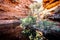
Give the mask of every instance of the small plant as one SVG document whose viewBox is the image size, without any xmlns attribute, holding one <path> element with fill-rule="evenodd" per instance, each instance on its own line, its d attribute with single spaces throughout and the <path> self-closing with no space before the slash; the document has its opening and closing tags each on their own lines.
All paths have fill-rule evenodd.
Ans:
<svg viewBox="0 0 60 40">
<path fill-rule="evenodd" d="M 37 27 L 33 25 L 36 25 L 36 18 L 32 17 L 34 16 L 29 16 L 29 17 L 22 19 L 22 25 L 24 28 L 24 30 L 22 32 L 24 35 L 30 38 L 30 40 L 40 40 L 42 37 L 39 33 L 38 34 L 35 27 Z"/>
</svg>

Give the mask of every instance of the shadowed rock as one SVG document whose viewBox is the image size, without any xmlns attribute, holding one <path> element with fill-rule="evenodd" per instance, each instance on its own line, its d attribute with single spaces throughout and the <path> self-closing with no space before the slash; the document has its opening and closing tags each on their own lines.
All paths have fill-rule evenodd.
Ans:
<svg viewBox="0 0 60 40">
<path fill-rule="evenodd" d="M 20 20 L 0 20 L 0 28 L 4 26 L 7 27 L 12 27 L 10 26 L 15 27 L 20 25 Z"/>
</svg>

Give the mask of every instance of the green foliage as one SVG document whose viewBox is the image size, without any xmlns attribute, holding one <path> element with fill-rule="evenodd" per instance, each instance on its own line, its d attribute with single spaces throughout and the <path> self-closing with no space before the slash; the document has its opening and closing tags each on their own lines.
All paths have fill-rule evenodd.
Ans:
<svg viewBox="0 0 60 40">
<path fill-rule="evenodd" d="M 35 31 L 37 30 L 31 29 L 26 29 L 21 32 L 26 36 L 30 38 L 30 40 L 40 40 L 42 38 L 38 35 L 40 34 Z"/>
<path fill-rule="evenodd" d="M 29 16 L 29 17 L 22 19 L 21 18 L 22 24 L 22 26 L 31 25 L 35 24 L 36 22 L 36 18 L 32 16 Z"/>
<path fill-rule="evenodd" d="M 34 39 L 36 36 L 36 31 L 32 29 L 26 29 L 21 32 L 26 36 L 30 38 L 30 40 L 34 40 Z"/>
<path fill-rule="evenodd" d="M 41 21 L 38 23 L 38 27 L 41 29 L 49 31 L 52 30 L 60 31 L 60 29 L 57 25 L 59 24 L 57 22 L 47 21 L 48 20 L 45 20 Z"/>
<path fill-rule="evenodd" d="M 39 29 L 42 30 L 42 29 L 47 31 L 48 33 L 51 29 L 52 30 L 60 31 L 60 28 L 58 27 L 57 26 L 57 22 L 48 21 L 46 20 L 42 20 L 36 23 L 36 22 L 35 18 L 31 17 L 26 17 L 28 18 L 24 18 L 22 21 L 22 26 L 23 24 L 25 28 L 22 32 L 24 35 L 30 38 L 30 40 L 43 40 L 43 37 L 40 37 L 39 33 L 36 32 L 36 29 L 35 30 L 33 25 L 35 25 L 36 28 L 39 28 L 38 31 Z M 24 21 L 23 22 L 23 20 L 24 20 Z M 28 20 L 29 20 L 29 21 L 28 22 Z"/>
<path fill-rule="evenodd" d="M 38 34 L 34 28 L 33 29 L 33 25 L 37 24 L 36 23 L 36 18 L 32 17 L 34 16 L 30 16 L 28 17 L 20 20 L 22 20 L 22 26 L 26 28 L 21 32 L 24 34 L 24 35 L 30 38 L 30 40 L 40 39 L 40 37 L 36 35 Z"/>
<path fill-rule="evenodd" d="M 23 31 L 22 32 L 24 35 L 30 38 L 30 40 L 42 40 L 43 38 L 44 37 L 40 37 L 40 34 L 36 32 L 36 30 L 33 25 L 37 26 L 36 23 L 37 25 L 36 20 L 37 19 L 32 16 L 28 16 L 27 18 L 21 19 L 22 23 L 22 26 L 25 27 Z"/>
</svg>

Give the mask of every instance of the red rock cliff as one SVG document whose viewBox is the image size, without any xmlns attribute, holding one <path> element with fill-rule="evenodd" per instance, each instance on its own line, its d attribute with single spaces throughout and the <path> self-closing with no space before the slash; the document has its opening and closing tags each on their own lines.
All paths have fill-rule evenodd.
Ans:
<svg viewBox="0 0 60 40">
<path fill-rule="evenodd" d="M 28 7 L 31 3 L 31 0 L 0 0 L 0 19 L 6 19 L 12 17 L 10 18 L 15 17 L 21 18 L 19 17 L 25 17 L 26 16 L 28 11 Z"/>
</svg>

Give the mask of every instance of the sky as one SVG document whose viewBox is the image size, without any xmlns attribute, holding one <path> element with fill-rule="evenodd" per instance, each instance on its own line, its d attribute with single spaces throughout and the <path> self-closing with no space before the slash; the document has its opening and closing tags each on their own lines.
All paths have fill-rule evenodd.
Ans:
<svg viewBox="0 0 60 40">
<path fill-rule="evenodd" d="M 41 2 L 42 2 L 42 0 L 36 0 L 34 1 Z"/>
</svg>

